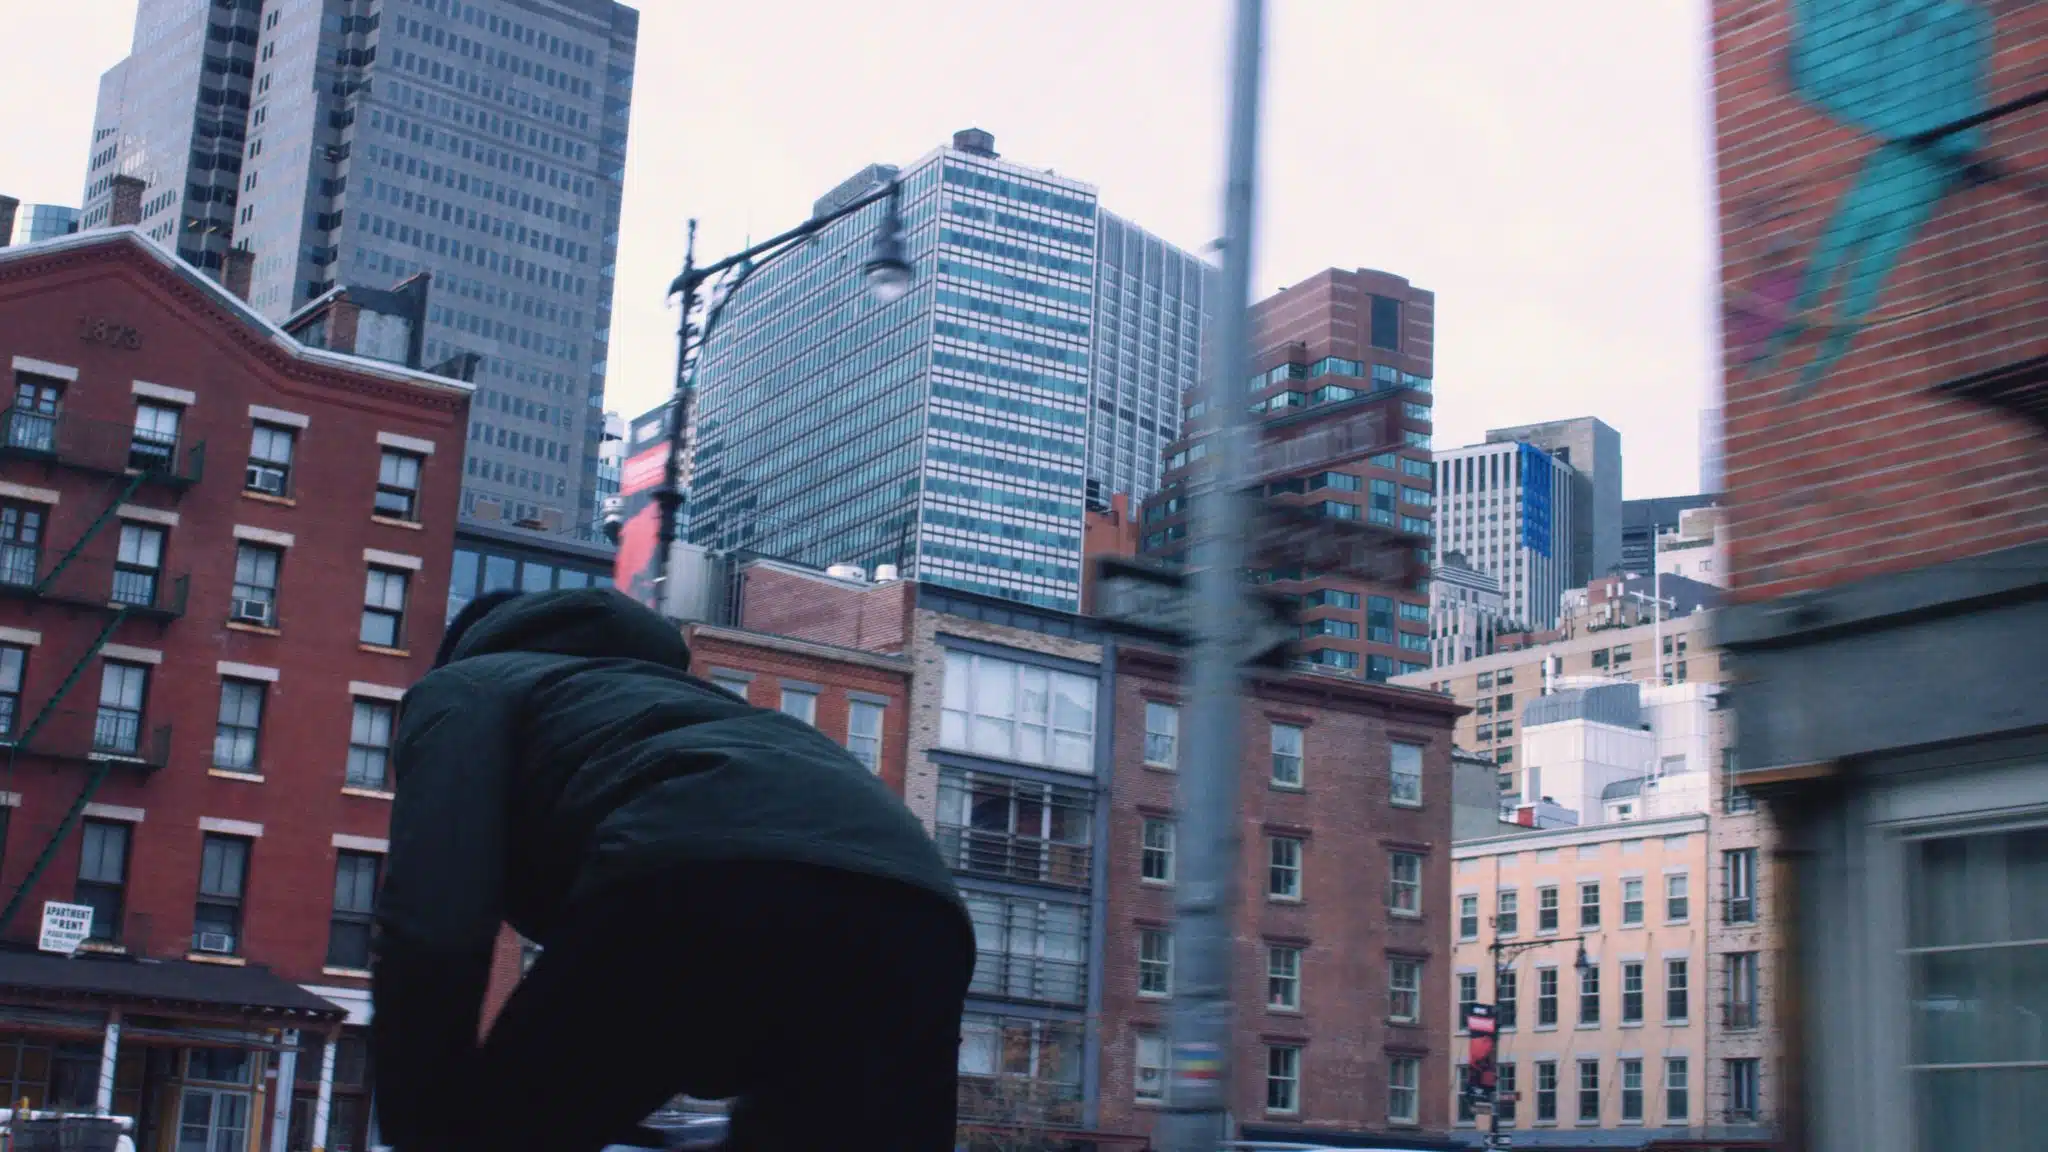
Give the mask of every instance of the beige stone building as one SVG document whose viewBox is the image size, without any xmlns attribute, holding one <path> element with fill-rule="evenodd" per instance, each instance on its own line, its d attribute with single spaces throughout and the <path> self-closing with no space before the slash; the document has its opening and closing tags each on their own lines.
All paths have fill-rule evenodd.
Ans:
<svg viewBox="0 0 2048 1152">
<path fill-rule="evenodd" d="M 1696 814 L 1522 833 L 1460 843 L 1453 848 L 1454 1027 L 1460 1026 L 1465 1002 L 1492 1002 L 1500 1014 L 1500 1127 L 1513 1130 L 1516 1147 L 1574 1147 L 1586 1142 L 1584 1130 L 1640 1132 L 1642 1141 L 1604 1139 L 1602 1146 L 1629 1147 L 1696 1133 L 1713 1119 L 1708 1072 L 1711 1010 L 1703 976 L 1709 962 L 1710 908 L 1704 892 L 1712 877 L 1708 816 Z M 1463 1103 L 1453 1100 L 1461 1126 L 1486 1123 Z"/>
<path fill-rule="evenodd" d="M 1459 720 L 1454 736 L 1458 747 L 1492 759 L 1502 770 L 1503 791 L 1512 791 L 1520 756 L 1518 731 L 1522 707 L 1543 693 L 1546 660 L 1554 660 L 1552 675 L 1564 677 L 1600 676 L 1655 684 L 1658 664 L 1663 664 L 1666 683 L 1721 682 L 1721 655 L 1709 647 L 1709 613 L 1695 613 L 1657 623 L 1615 628 L 1588 628 L 1549 644 L 1490 655 L 1393 678 L 1392 684 L 1441 690 L 1474 710 Z"/>
</svg>

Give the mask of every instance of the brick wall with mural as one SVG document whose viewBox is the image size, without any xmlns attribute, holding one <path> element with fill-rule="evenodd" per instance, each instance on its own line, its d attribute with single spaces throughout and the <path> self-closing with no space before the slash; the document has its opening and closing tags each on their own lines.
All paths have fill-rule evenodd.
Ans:
<svg viewBox="0 0 2048 1152">
<path fill-rule="evenodd" d="M 1731 577 L 1734 599 L 1751 602 L 2011 547 L 2048 536 L 2048 471 L 2037 429 L 2018 409 L 2038 399 L 2048 368 L 2048 267 L 2039 256 L 2048 235 L 2048 4 L 2006 0 L 1714 0 L 1712 7 L 1723 290 L 1726 496 L 1732 512 Z"/>
</svg>

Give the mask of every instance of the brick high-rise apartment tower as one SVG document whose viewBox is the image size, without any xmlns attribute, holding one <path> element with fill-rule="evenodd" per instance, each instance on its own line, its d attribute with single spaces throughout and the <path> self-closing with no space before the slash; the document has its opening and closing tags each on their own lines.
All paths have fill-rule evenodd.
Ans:
<svg viewBox="0 0 2048 1152">
<path fill-rule="evenodd" d="M 1250 394 L 1258 438 L 1265 443 L 1289 441 L 1288 466 L 1257 478 L 1264 498 L 1333 519 L 1361 521 L 1413 537 L 1418 569 L 1426 574 L 1433 519 L 1431 444 L 1434 296 L 1400 277 L 1379 271 L 1328 269 L 1253 306 L 1254 357 Z M 1297 568 L 1264 569 L 1259 578 L 1299 598 L 1305 624 L 1301 658 L 1310 664 L 1375 680 L 1426 669 L 1430 662 L 1428 581 L 1374 583 Z M 1184 563 L 1192 525 L 1186 487 L 1203 449 L 1205 399 L 1188 395 L 1184 436 L 1169 446 L 1162 488 L 1143 506 L 1141 548 L 1146 556 Z M 1319 434 L 1376 411 L 1381 432 L 1372 443 L 1325 450 L 1311 449 Z"/>
</svg>

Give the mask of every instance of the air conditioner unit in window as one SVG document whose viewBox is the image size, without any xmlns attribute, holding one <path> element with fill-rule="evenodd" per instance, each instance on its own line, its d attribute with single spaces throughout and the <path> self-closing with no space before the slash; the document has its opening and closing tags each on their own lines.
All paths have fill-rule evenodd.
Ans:
<svg viewBox="0 0 2048 1152">
<path fill-rule="evenodd" d="M 271 602 L 253 599 L 234 598 L 231 602 L 231 620 L 265 626 L 272 626 L 274 606 Z"/>
<path fill-rule="evenodd" d="M 285 476 L 280 470 L 250 464 L 246 469 L 245 489 L 272 496 L 283 496 L 285 489 Z"/>
<path fill-rule="evenodd" d="M 199 933 L 197 939 L 197 951 L 210 954 L 228 955 L 234 953 L 235 939 L 230 933 Z"/>
</svg>

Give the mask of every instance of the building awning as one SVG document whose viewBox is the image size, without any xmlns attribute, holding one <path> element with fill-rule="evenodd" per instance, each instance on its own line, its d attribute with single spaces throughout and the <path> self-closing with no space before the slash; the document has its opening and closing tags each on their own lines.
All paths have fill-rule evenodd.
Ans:
<svg viewBox="0 0 2048 1152">
<path fill-rule="evenodd" d="M 81 954 L 75 957 L 16 950 L 0 950 L 0 996 L 91 1003 L 112 1007 L 180 1008 L 270 1019 L 281 1025 L 293 1022 L 338 1022 L 347 1015 L 346 1010 L 256 965 L 234 966 Z"/>
</svg>

